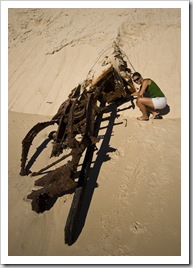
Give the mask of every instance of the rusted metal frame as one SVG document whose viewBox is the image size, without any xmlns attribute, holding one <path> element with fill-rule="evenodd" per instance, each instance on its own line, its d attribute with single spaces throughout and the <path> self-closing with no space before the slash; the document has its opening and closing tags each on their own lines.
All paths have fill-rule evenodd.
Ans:
<svg viewBox="0 0 193 268">
<path fill-rule="evenodd" d="M 64 133 L 61 131 L 62 125 L 65 121 L 67 122 L 66 118 L 68 117 L 68 114 L 71 107 L 73 98 L 78 98 L 80 90 L 80 84 L 78 87 L 74 88 L 68 98 L 68 100 L 63 103 L 60 107 L 57 113 L 53 118 L 60 118 L 59 125 L 58 129 L 56 133 L 56 142 L 60 142 L 59 141 L 60 132 Z"/>
<path fill-rule="evenodd" d="M 73 98 L 72 102 L 68 117 L 68 121 L 65 133 L 64 134 L 62 142 L 64 142 L 64 140 L 66 137 L 67 135 L 67 146 L 71 148 L 72 148 L 76 145 L 74 145 L 75 141 L 75 136 L 73 123 L 74 123 L 74 112 L 76 104 L 77 104 L 78 98 L 74 99 Z"/>
<path fill-rule="evenodd" d="M 95 144 L 91 143 L 88 147 L 85 156 L 82 166 L 82 168 L 79 176 L 78 185 L 75 191 L 75 192 L 71 206 L 67 219 L 64 234 L 64 239 L 66 244 L 71 245 L 72 245 L 74 241 L 76 238 L 77 229 L 79 220 L 80 213 L 82 206 L 83 201 L 86 187 L 89 173 L 94 151 L 95 149 Z M 97 117 L 94 125 L 91 131 L 93 136 L 96 138 L 98 134 L 103 113 L 99 113 Z M 91 121 L 94 119 L 92 118 L 94 114 L 90 114 L 89 109 L 94 106 L 93 105 L 94 100 L 92 97 L 90 100 L 90 107 L 88 107 L 87 120 L 87 124 Z M 105 103 L 103 102 L 101 106 L 104 107 Z M 93 110 L 90 111 L 94 112 Z"/>
<path fill-rule="evenodd" d="M 67 158 L 73 154 L 71 152 L 67 154 L 61 157 L 61 158 L 54 162 L 49 165 L 48 165 L 45 167 L 36 172 L 31 173 L 31 176 L 36 176 L 42 174 L 42 172 L 46 171 L 48 169 L 57 164 L 63 160 Z"/>
<path fill-rule="evenodd" d="M 80 96 L 80 92 L 81 86 L 80 84 L 77 88 L 75 88 L 69 96 L 69 97 L 68 101 L 64 103 L 64 107 L 58 110 L 60 110 L 60 116 L 61 116 L 57 132 L 56 133 L 56 139 L 54 143 L 51 155 L 51 157 L 54 156 L 59 156 L 63 151 L 63 146 L 65 146 L 66 148 L 68 141 L 67 141 L 68 135 L 67 131 L 68 133 L 69 125 L 71 124 L 72 120 L 69 120 L 69 117 L 71 117 L 70 112 L 70 110 L 72 114 L 72 108 L 73 110 L 73 118 L 82 115 L 82 110 L 80 114 L 76 114 L 74 110 L 75 110 L 74 98 L 76 100 L 76 104 Z M 65 140 L 66 141 L 66 145 L 65 142 Z"/>
<path fill-rule="evenodd" d="M 87 149 L 87 150 L 84 161 L 82 167 L 79 177 L 78 184 L 79 187 L 82 187 L 86 181 L 88 176 L 89 171 L 91 162 L 92 162 L 92 159 L 95 148 L 95 143 L 92 142 L 88 148 Z M 97 115 L 95 122 L 92 118 L 96 115 L 92 109 L 92 114 L 89 119 L 88 122 L 91 121 L 94 121 L 94 124 L 93 123 L 91 129 L 90 127 L 90 132 L 92 136 L 96 139 L 97 139 L 100 126 L 102 120 L 103 112 Z M 101 102 L 100 108 L 104 108 L 105 106 L 105 102 Z M 94 106 L 93 99 L 91 99 L 91 103 L 92 107 Z M 92 141 L 92 139 L 90 140 Z"/>
<path fill-rule="evenodd" d="M 32 209 L 39 213 L 44 211 L 46 208 L 46 204 L 49 200 L 66 192 L 72 190 L 76 188 L 77 184 L 74 179 L 80 159 L 85 149 L 91 144 L 91 140 L 89 135 L 84 135 L 80 143 L 76 140 L 73 141 L 73 148 L 71 152 L 72 158 L 68 163 L 58 168 L 52 172 L 47 174 L 35 182 L 35 186 L 42 186 L 43 188 L 33 192 L 26 197 L 32 200 Z M 87 130 L 89 130 L 91 126 L 90 127 L 91 121 L 87 118 Z M 87 112 L 92 114 L 94 117 L 94 112 L 91 113 L 90 106 Z M 73 119 L 73 106 L 70 114 Z"/>
<path fill-rule="evenodd" d="M 47 203 L 52 201 L 53 199 L 58 197 L 62 194 L 65 194 L 69 192 L 74 190 L 77 186 L 77 184 L 74 180 L 75 175 L 77 171 L 78 164 L 83 153 L 88 144 L 85 140 L 83 143 L 79 144 L 79 146 L 71 150 L 72 159 L 65 164 L 51 172 L 45 175 L 39 179 L 35 181 L 35 186 L 42 186 L 43 188 L 31 192 L 27 197 L 27 198 L 32 200 L 32 210 L 36 211 L 37 213 L 41 213 L 45 211 L 47 208 Z"/>
<path fill-rule="evenodd" d="M 28 171 L 26 171 L 26 164 L 27 158 L 29 151 L 31 145 L 33 140 L 38 133 L 45 128 L 58 122 L 55 120 L 51 120 L 51 121 L 39 123 L 34 126 L 27 134 L 23 140 L 22 143 L 22 151 L 21 162 L 21 166 L 20 175 L 23 176 L 28 175 Z"/>
<path fill-rule="evenodd" d="M 77 134 L 81 134 L 81 136 L 84 135 L 85 131 L 86 123 L 86 118 L 84 117 L 85 118 L 81 119 L 82 120 L 76 123 L 74 123 L 74 129 L 76 130 Z"/>
<path fill-rule="evenodd" d="M 74 113 L 74 121 L 77 120 L 81 120 L 81 118 L 83 118 L 85 116 L 86 110 L 85 106 L 83 106 L 82 109 L 81 109 L 78 111 L 75 110 Z M 80 102 L 80 105 L 84 103 Z"/>
<path fill-rule="evenodd" d="M 57 112 L 53 117 L 52 120 L 56 119 L 60 119 L 62 115 L 63 116 L 65 114 L 66 110 L 70 103 L 70 99 L 68 99 L 62 103 L 59 108 Z"/>
<path fill-rule="evenodd" d="M 63 110 L 63 113 L 65 113 L 61 116 L 57 132 L 56 133 L 56 139 L 54 142 L 52 151 L 51 156 L 59 156 L 63 151 L 64 143 L 67 137 L 67 130 L 69 126 L 69 112 L 70 112 L 74 101 L 72 100 L 74 99 L 69 99 L 68 103 L 69 104 L 65 106 L 65 110 Z"/>
<path fill-rule="evenodd" d="M 71 98 L 76 97 L 78 97 L 80 94 L 81 85 L 78 85 L 77 87 L 72 90 L 68 97 L 68 99 L 61 104 L 57 112 L 53 117 L 52 119 L 58 119 L 67 112 L 66 111 L 66 110 L 68 106 L 70 103 Z"/>
<path fill-rule="evenodd" d="M 67 108 L 69 108 L 70 104 L 70 99 L 67 106 L 66 104 L 65 110 L 62 112 L 64 113 L 61 117 L 59 121 L 59 125 L 56 133 L 56 137 L 54 142 L 53 147 L 51 154 L 51 158 L 53 156 L 58 156 L 62 153 L 63 149 L 62 147 L 62 143 L 64 139 L 64 136 L 66 131 L 67 123 L 65 119 L 67 115 L 66 116 Z"/>
<path fill-rule="evenodd" d="M 122 97 L 126 97 L 126 93 L 124 84 L 122 78 L 118 72 L 114 69 L 113 73 L 114 75 L 115 87 L 115 91 L 119 91 L 121 93 Z"/>
</svg>

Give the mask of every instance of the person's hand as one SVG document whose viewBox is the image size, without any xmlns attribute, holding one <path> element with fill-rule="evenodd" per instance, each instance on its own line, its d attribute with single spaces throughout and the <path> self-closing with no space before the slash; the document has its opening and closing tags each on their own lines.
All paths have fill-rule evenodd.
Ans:
<svg viewBox="0 0 193 268">
<path fill-rule="evenodd" d="M 139 93 L 137 92 L 135 92 L 131 94 L 131 96 L 135 96 L 139 97 Z"/>
</svg>

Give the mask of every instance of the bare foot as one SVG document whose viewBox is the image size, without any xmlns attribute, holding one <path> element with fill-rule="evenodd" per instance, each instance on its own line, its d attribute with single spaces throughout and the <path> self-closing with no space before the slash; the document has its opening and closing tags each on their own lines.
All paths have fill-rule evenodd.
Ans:
<svg viewBox="0 0 193 268">
<path fill-rule="evenodd" d="M 152 114 L 151 120 L 152 119 L 153 119 L 158 115 L 160 114 L 155 112 L 153 113 Z"/>
<path fill-rule="evenodd" d="M 147 118 L 142 116 L 143 117 L 137 117 L 137 120 L 142 121 L 148 121 L 149 120 L 148 116 Z"/>
</svg>

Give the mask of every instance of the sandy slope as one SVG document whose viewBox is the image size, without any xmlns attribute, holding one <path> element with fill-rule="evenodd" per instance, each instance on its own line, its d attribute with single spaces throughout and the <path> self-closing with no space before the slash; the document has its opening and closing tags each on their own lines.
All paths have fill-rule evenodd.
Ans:
<svg viewBox="0 0 193 268">
<path fill-rule="evenodd" d="M 52 209 L 42 214 L 38 214 L 32 211 L 30 203 L 23 201 L 23 197 L 30 192 L 37 177 L 23 177 L 19 176 L 21 146 L 20 142 L 23 137 L 23 132 L 36 122 L 48 119 L 42 116 L 21 114 L 10 111 L 9 128 L 9 249 L 9 255 L 78 255 L 94 256 L 101 255 L 130 255 L 134 256 L 143 255 L 173 256 L 180 255 L 180 156 L 180 119 L 170 119 L 158 121 L 141 122 L 121 116 L 115 120 L 115 124 L 109 141 L 101 139 L 98 147 L 102 146 L 95 161 L 90 177 L 93 180 L 97 179 L 98 187 L 94 189 L 84 228 L 75 244 L 70 247 L 64 244 L 64 228 L 71 203 L 73 195 L 67 195 L 59 198 Z M 51 144 L 49 144 L 30 170 L 35 171 L 50 163 Z M 31 156 L 46 137 L 50 130 L 45 130 L 33 143 Z M 103 136 L 112 125 L 108 120 L 103 123 L 107 128 L 102 129 L 99 134 Z M 18 124 L 22 121 L 22 127 Z"/>
<path fill-rule="evenodd" d="M 15 10 L 9 10 L 9 110 L 19 112 L 48 115 L 53 115 L 57 110 L 59 105 L 65 100 L 72 89 L 87 78 L 88 73 L 99 58 L 109 54 L 113 40 L 117 42 L 126 54 L 126 60 L 131 63 L 135 70 L 141 72 L 144 77 L 149 77 L 156 81 L 163 90 L 168 99 L 168 103 L 171 107 L 171 111 L 168 115 L 168 118 L 180 118 L 180 74 L 181 70 L 180 65 L 180 9 L 174 9 L 82 9 L 84 10 L 73 9 L 45 10 L 47 9 Z"/>
<path fill-rule="evenodd" d="M 75 255 L 96 256 L 100 255 L 137 256 L 175 256 L 180 255 L 181 240 L 180 223 L 180 173 L 181 169 L 180 154 L 180 91 L 180 9 L 98 9 L 89 10 L 65 9 L 35 9 L 27 10 L 11 9 L 9 13 L 9 256 L 38 256 Z M 144 122 L 138 122 L 135 118 L 140 112 L 136 109 L 125 109 L 125 104 L 119 113 L 120 117 L 116 118 L 111 137 L 102 139 L 108 128 L 103 128 L 100 133 L 101 140 L 98 146 L 101 150 L 95 157 L 90 177 L 97 180 L 98 186 L 94 190 L 84 227 L 76 243 L 70 247 L 64 244 L 64 228 L 73 195 L 67 195 L 59 198 L 52 209 L 39 215 L 32 211 L 30 203 L 24 202 L 23 197 L 32 190 L 35 178 L 19 176 L 21 152 L 21 141 L 31 127 L 40 121 L 49 120 L 74 87 L 84 80 L 98 58 L 106 55 L 115 39 L 125 52 L 132 65 L 146 77 L 150 77 L 156 81 L 166 94 L 170 108 L 170 113 L 165 116 L 163 120 Z M 50 163 L 51 143 L 45 149 L 32 167 L 32 171 L 36 171 Z M 54 127 L 42 131 L 34 141 L 30 157 Z M 108 127 L 109 122 L 105 121 L 104 126 Z"/>
</svg>

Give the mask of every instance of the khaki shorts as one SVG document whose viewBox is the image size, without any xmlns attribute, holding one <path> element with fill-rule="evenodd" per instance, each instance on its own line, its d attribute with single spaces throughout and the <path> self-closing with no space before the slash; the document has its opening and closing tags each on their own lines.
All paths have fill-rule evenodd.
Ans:
<svg viewBox="0 0 193 268">
<path fill-rule="evenodd" d="M 157 98 L 152 98 L 152 101 L 155 109 L 161 109 L 165 108 L 167 104 L 167 100 L 166 97 L 155 97 Z"/>
</svg>

